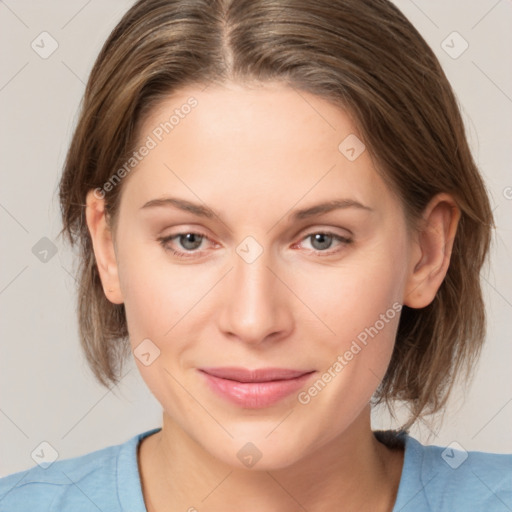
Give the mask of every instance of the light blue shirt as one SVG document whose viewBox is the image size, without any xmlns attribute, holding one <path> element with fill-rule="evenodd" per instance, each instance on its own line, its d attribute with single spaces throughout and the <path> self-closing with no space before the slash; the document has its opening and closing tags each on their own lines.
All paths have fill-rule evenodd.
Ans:
<svg viewBox="0 0 512 512">
<path fill-rule="evenodd" d="M 0 512 L 41 512 L 45 511 L 86 512 L 146 512 L 138 469 L 137 448 L 141 439 L 160 430 L 156 428 L 133 437 L 124 443 L 95 451 L 85 455 L 56 461 L 45 469 L 38 466 L 0 478 Z M 393 512 L 459 511 L 464 512 L 510 512 L 512 508 L 512 455 L 460 451 L 451 447 L 425 446 L 402 431 L 398 437 L 405 442 L 404 464 L 397 497 Z M 191 504 L 201 511 L 201 503 Z"/>
</svg>

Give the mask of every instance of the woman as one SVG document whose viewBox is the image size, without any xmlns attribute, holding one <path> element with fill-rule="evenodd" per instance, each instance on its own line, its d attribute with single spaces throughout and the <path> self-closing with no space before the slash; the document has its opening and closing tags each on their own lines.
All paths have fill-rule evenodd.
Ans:
<svg viewBox="0 0 512 512">
<path fill-rule="evenodd" d="M 81 250 L 79 317 L 83 349 L 97 378 L 104 386 L 118 382 L 123 361 L 130 349 L 146 384 L 163 407 L 162 427 L 143 433 L 122 444 L 2 478 L 0 504 L 7 510 L 128 510 L 132 511 L 253 510 L 306 511 L 505 510 L 512 507 L 512 456 L 424 446 L 408 435 L 407 429 L 423 416 L 441 411 L 456 377 L 474 364 L 484 338 L 485 319 L 478 273 L 487 256 L 493 220 L 485 187 L 471 156 L 453 92 L 435 56 L 413 26 L 386 0 L 290 1 L 278 0 L 190 1 L 141 0 L 130 9 L 105 43 L 92 72 L 60 185 L 64 232 Z M 411 418 L 396 431 L 372 432 L 370 418 L 372 403 L 407 403 Z"/>
</svg>

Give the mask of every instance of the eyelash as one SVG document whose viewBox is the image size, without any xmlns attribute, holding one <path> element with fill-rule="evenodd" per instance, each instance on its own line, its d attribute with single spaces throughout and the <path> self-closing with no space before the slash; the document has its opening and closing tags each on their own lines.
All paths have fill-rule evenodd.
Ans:
<svg viewBox="0 0 512 512">
<path fill-rule="evenodd" d="M 165 237 L 160 237 L 158 240 L 163 248 L 167 251 L 171 252 L 174 256 L 180 259 L 186 259 L 195 257 L 195 256 L 202 251 L 193 250 L 195 251 L 179 251 L 172 248 L 168 245 L 172 240 L 188 234 L 191 234 L 203 237 L 203 239 L 210 240 L 207 236 L 201 233 L 190 231 L 186 232 L 178 233 Z M 301 242 L 317 234 L 327 235 L 333 237 L 333 239 L 345 245 L 350 245 L 353 241 L 352 239 L 341 236 L 329 231 L 316 231 L 308 234 L 301 239 Z M 342 248 L 332 251 L 328 251 L 312 250 L 310 251 L 321 257 L 331 256 L 342 250 Z"/>
</svg>

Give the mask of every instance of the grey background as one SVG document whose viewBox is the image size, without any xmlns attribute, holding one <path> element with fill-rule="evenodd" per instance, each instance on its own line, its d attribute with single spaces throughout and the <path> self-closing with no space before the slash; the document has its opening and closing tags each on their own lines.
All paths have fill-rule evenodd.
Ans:
<svg viewBox="0 0 512 512">
<path fill-rule="evenodd" d="M 56 239 L 60 226 L 56 189 L 86 79 L 103 41 L 132 2 L 128 0 L 58 0 L 46 1 L 10 0 L 0 3 L 0 106 L 3 118 L 0 124 L 1 163 L 0 216 L 1 229 L 0 304 L 1 311 L 0 406 L 0 476 L 35 465 L 31 455 L 46 440 L 63 459 L 125 441 L 135 434 L 161 425 L 160 406 L 147 389 L 132 361 L 120 385 L 110 390 L 98 386 L 90 373 L 79 350 L 75 312 L 75 266 L 71 250 Z M 435 50 L 459 98 L 474 153 L 490 190 L 497 225 L 491 263 L 483 276 L 489 323 L 487 344 L 470 388 L 458 388 L 450 401 L 443 423 L 421 422 L 411 432 L 424 443 L 446 445 L 455 441 L 466 449 L 512 453 L 512 399 L 510 321 L 512 310 L 511 234 L 512 204 L 511 148 L 512 122 L 512 76 L 510 64 L 512 0 L 449 1 L 399 0 L 395 1 Z M 44 59 L 30 46 L 34 40 L 42 52 L 51 49 L 51 40 L 46 37 L 43 49 L 40 34 L 46 30 L 59 45 L 53 54 Z M 375 411 L 375 428 L 392 425 L 386 413 Z M 453 54 L 460 51 L 465 43 L 452 32 L 457 31 L 470 47 L 456 59 L 447 54 L 442 45 Z M 44 260 L 44 251 L 55 244 L 56 254 L 48 252 Z"/>
</svg>

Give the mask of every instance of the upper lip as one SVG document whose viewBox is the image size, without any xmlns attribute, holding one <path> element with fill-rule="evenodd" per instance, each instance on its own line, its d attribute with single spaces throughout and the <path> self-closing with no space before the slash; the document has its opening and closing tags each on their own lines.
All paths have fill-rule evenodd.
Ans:
<svg viewBox="0 0 512 512">
<path fill-rule="evenodd" d="M 290 380 L 312 372 L 311 371 L 277 368 L 263 368 L 251 370 L 239 367 L 211 367 L 209 368 L 201 368 L 200 371 L 201 371 L 215 377 L 246 383 L 257 382 L 267 382 L 281 380 Z"/>
</svg>

